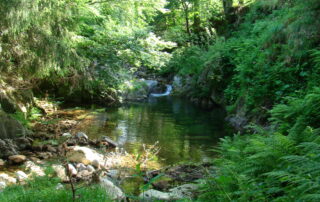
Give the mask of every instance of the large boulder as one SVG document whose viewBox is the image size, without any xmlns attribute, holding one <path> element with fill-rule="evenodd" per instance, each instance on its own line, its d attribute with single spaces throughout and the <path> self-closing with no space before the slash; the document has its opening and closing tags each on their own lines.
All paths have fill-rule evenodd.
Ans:
<svg viewBox="0 0 320 202">
<path fill-rule="evenodd" d="M 11 163 L 16 164 L 21 164 L 25 162 L 27 158 L 25 157 L 27 156 L 21 155 L 12 155 L 14 156 L 9 156 L 9 158 L 8 158 Z"/>
<path fill-rule="evenodd" d="M 111 200 L 118 201 L 124 200 L 126 198 L 125 195 L 120 188 L 115 185 L 114 184 L 114 183 L 107 178 L 104 178 L 100 179 L 100 184 L 106 191 L 108 196 L 109 196 Z"/>
<path fill-rule="evenodd" d="M 18 153 L 18 149 L 17 145 L 13 142 L 14 141 L 10 139 L 6 139 L 2 140 L 0 137 L 0 158 L 8 158 L 10 156 L 19 154 Z"/>
<path fill-rule="evenodd" d="M 22 136 L 26 136 L 29 133 L 24 127 L 21 123 L 14 119 L 9 115 L 1 111 L 0 112 L 0 139 L 14 139 Z"/>
<path fill-rule="evenodd" d="M 87 147 L 75 146 L 74 147 L 70 147 L 72 148 L 67 152 L 67 159 L 72 162 L 78 163 L 82 163 L 86 165 L 93 165 L 97 167 L 99 167 L 99 164 L 102 165 L 104 161 L 103 155 L 99 153 L 94 150 Z"/>
</svg>

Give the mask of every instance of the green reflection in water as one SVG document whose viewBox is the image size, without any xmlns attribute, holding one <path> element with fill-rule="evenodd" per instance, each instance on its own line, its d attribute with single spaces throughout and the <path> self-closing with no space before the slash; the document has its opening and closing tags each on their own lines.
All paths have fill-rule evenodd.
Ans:
<svg viewBox="0 0 320 202">
<path fill-rule="evenodd" d="M 180 98 L 168 97 L 163 97 L 159 98 L 150 98 L 147 102 L 139 103 L 134 103 L 117 108 L 108 108 L 106 112 L 96 113 L 95 118 L 91 125 L 84 130 L 92 138 L 97 138 L 104 135 L 111 137 L 119 143 L 126 151 L 136 153 L 142 151 L 142 144 L 151 145 L 158 141 L 161 149 L 158 155 L 159 160 L 165 165 L 172 164 L 185 161 L 200 162 L 213 155 L 209 150 L 213 148 L 217 143 L 219 138 L 227 135 L 230 131 L 225 121 L 225 112 L 221 109 L 216 109 L 210 112 L 199 108 L 188 102 Z"/>
</svg>

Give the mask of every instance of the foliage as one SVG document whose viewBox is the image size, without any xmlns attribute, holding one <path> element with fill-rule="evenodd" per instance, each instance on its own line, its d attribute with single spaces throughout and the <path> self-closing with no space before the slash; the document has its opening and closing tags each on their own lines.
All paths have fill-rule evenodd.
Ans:
<svg viewBox="0 0 320 202">
<path fill-rule="evenodd" d="M 317 201 L 320 195 L 318 182 L 320 174 L 318 169 L 320 165 L 318 152 L 320 147 L 319 137 L 318 131 L 308 128 L 301 134 L 303 141 L 295 141 L 291 136 L 287 136 L 277 133 L 265 135 L 261 134 L 240 136 L 238 135 L 232 138 L 227 138 L 223 139 L 219 147 L 220 158 L 215 161 L 218 169 L 216 173 L 212 174 L 204 187 L 204 193 L 201 198 L 204 199 L 214 199 L 218 201 L 233 201 L 231 200 L 243 201 Z"/>
<path fill-rule="evenodd" d="M 32 202 L 36 200 L 39 201 L 53 201 L 51 202 L 60 201 L 72 201 L 72 195 L 71 191 L 65 188 L 57 190 L 56 187 L 60 181 L 58 178 L 46 177 L 36 177 L 33 181 L 28 181 L 26 185 L 23 186 L 19 185 L 15 185 L 7 187 L 4 191 L 0 193 L 0 200 L 4 202 L 20 201 L 23 202 Z M 105 202 L 109 201 L 104 189 L 97 185 L 89 186 L 79 189 L 77 193 L 80 197 L 75 201 L 90 201 Z"/>
</svg>

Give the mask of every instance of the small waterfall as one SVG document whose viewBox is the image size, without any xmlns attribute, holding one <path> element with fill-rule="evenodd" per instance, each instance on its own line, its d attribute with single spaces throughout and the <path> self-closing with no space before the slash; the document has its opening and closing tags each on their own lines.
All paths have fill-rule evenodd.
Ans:
<svg viewBox="0 0 320 202">
<path fill-rule="evenodd" d="M 170 94 L 172 90 L 172 85 L 166 85 L 166 91 L 163 93 L 158 94 L 156 93 L 151 93 L 150 96 L 155 97 L 159 97 L 166 96 L 170 95 Z"/>
</svg>

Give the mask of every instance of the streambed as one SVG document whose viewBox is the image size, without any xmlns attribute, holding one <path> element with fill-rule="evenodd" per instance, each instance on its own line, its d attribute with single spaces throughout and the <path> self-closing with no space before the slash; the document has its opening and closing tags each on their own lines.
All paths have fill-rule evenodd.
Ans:
<svg viewBox="0 0 320 202">
<path fill-rule="evenodd" d="M 143 149 L 142 144 L 151 145 L 156 144 L 160 147 L 160 151 L 157 155 L 158 161 L 162 166 L 185 162 L 200 162 L 205 161 L 214 155 L 211 149 L 216 145 L 220 138 L 230 133 L 229 127 L 225 121 L 225 114 L 224 110 L 218 108 L 211 111 L 200 109 L 184 99 L 167 96 L 162 97 L 150 97 L 147 101 L 127 104 L 123 106 L 115 108 L 108 108 L 104 111 L 95 112 L 90 114 L 90 118 L 83 120 L 83 124 L 79 124 L 77 130 L 84 131 L 91 139 L 97 139 L 102 136 L 109 136 L 118 143 L 120 148 L 124 148 L 128 153 L 140 153 Z"/>
</svg>

